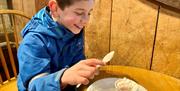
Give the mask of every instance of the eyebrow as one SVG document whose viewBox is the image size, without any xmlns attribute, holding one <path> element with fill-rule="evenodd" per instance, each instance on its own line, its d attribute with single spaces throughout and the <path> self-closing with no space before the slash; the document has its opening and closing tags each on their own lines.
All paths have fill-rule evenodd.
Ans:
<svg viewBox="0 0 180 91">
<path fill-rule="evenodd" d="M 74 10 L 86 11 L 86 10 L 81 8 L 77 8 Z M 94 9 L 92 9 L 88 12 L 90 12 Z"/>
<path fill-rule="evenodd" d="M 76 10 L 80 10 L 85 11 L 85 9 L 80 8 L 76 8 Z"/>
</svg>

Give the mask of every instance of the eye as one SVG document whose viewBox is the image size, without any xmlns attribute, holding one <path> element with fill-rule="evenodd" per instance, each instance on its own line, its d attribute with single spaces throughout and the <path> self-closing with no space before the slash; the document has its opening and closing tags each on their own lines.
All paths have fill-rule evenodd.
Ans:
<svg viewBox="0 0 180 91">
<path fill-rule="evenodd" d="M 84 14 L 83 12 L 73 12 L 77 15 L 80 16 Z"/>
<path fill-rule="evenodd" d="M 88 13 L 89 17 L 90 16 L 93 10 L 91 9 Z"/>
<path fill-rule="evenodd" d="M 91 13 L 91 12 L 89 12 L 88 14 L 90 17 Z"/>
</svg>

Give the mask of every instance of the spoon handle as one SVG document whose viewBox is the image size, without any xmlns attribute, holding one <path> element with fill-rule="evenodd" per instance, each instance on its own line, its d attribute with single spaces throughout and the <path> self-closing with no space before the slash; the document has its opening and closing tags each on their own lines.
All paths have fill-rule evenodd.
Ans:
<svg viewBox="0 0 180 91">
<path fill-rule="evenodd" d="M 76 85 L 76 88 L 79 88 L 81 84 L 77 84 L 79 85 Z"/>
</svg>

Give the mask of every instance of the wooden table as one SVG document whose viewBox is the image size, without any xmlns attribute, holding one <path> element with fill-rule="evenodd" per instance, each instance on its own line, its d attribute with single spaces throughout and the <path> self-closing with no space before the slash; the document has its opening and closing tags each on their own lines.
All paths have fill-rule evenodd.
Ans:
<svg viewBox="0 0 180 91">
<path fill-rule="evenodd" d="M 159 73 L 147 70 L 133 67 L 123 66 L 105 66 L 100 68 L 100 74 L 94 78 L 95 79 L 91 81 L 89 85 L 95 81 L 99 79 L 105 78 L 108 77 L 121 77 L 119 78 L 125 77 L 129 78 L 135 81 L 143 86 L 149 91 L 180 91 L 180 80 L 169 76 L 164 74 Z M 80 91 L 86 91 L 86 90 L 88 86 L 83 86 L 83 85 L 77 90 Z"/>
</svg>

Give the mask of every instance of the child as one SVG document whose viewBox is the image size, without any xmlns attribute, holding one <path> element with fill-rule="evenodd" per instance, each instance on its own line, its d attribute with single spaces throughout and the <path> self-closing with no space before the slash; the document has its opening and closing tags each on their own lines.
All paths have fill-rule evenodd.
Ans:
<svg viewBox="0 0 180 91">
<path fill-rule="evenodd" d="M 78 84 L 82 84 L 86 85 L 89 83 L 89 79 L 93 78 L 97 70 L 96 67 L 98 65 L 105 65 L 102 61 L 95 59 L 85 59 L 83 52 L 84 51 L 83 46 L 84 46 L 83 39 L 83 28 L 87 23 L 89 19 L 89 15 L 92 9 L 94 4 L 94 0 L 49 0 L 48 6 L 39 11 L 31 20 L 25 27 L 22 32 L 23 39 L 19 47 L 18 52 L 19 68 L 18 83 L 18 91 L 57 91 L 66 90 L 70 87 L 72 87 Z M 74 91 L 71 88 L 70 91 Z"/>
</svg>

